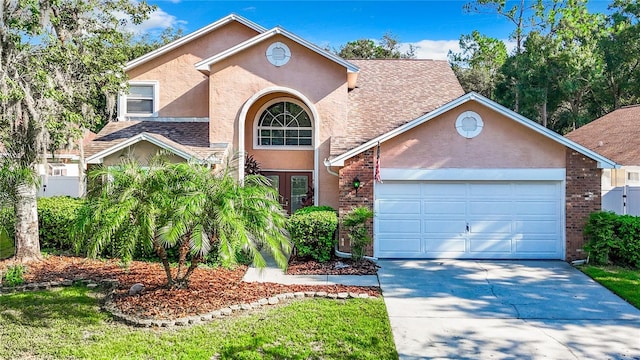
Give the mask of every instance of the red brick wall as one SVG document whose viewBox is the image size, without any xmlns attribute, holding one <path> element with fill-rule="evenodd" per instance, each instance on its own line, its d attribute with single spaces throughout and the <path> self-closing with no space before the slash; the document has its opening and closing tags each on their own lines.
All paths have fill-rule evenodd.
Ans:
<svg viewBox="0 0 640 360">
<path fill-rule="evenodd" d="M 353 208 L 361 206 L 366 206 L 373 210 L 374 193 L 373 195 L 374 174 L 375 158 L 374 159 L 375 148 L 366 151 L 346 161 L 344 166 L 339 172 L 339 215 L 340 219 Z M 347 234 L 340 226 L 338 238 L 338 247 L 340 251 L 346 252 L 350 252 L 351 248 Z M 353 186 L 353 180 L 356 176 L 360 180 L 361 185 L 356 194 L 356 191 Z M 368 226 L 369 230 L 369 234 L 373 239 L 373 226 L 371 220 Z M 373 249 L 370 245 L 366 250 L 366 255 L 373 256 Z"/>
<path fill-rule="evenodd" d="M 587 256 L 583 249 L 585 241 L 583 230 L 590 213 L 601 210 L 601 170 L 597 168 L 597 162 L 581 154 L 570 149 L 566 149 L 566 202 L 566 260 L 571 261 L 579 259 L 585 259 Z"/>
</svg>

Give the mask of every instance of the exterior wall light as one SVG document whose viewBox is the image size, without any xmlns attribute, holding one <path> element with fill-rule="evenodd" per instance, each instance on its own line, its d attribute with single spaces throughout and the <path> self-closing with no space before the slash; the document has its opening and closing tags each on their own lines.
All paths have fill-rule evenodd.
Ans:
<svg viewBox="0 0 640 360">
<path fill-rule="evenodd" d="M 357 196 L 358 190 L 361 186 L 361 182 L 359 178 L 357 176 L 355 177 L 354 178 L 352 182 L 355 190 Z"/>
</svg>

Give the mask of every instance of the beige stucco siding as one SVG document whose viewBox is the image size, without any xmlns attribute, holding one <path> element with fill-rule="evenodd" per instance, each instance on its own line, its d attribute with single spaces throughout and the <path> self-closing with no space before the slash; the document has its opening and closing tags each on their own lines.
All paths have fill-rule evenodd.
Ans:
<svg viewBox="0 0 640 360">
<path fill-rule="evenodd" d="M 108 156 L 104 157 L 103 162 L 104 166 L 110 166 L 119 164 L 123 157 L 132 157 L 137 160 L 140 165 L 144 166 L 148 165 L 148 160 L 150 159 L 159 152 L 163 150 L 163 149 L 147 141 L 140 141 L 140 142 L 114 153 Z M 167 154 L 167 160 L 174 163 L 187 161 L 186 160 L 173 154 Z"/>
<path fill-rule="evenodd" d="M 387 168 L 424 168 L 428 169 L 449 168 L 564 168 L 566 163 L 564 146 L 519 124 L 492 110 L 472 101 L 464 104 L 387 141 L 382 144 L 381 166 Z M 471 110 L 479 114 L 484 122 L 483 131 L 475 138 L 467 139 L 459 135 L 455 127 L 455 121 L 462 112 Z"/>
<path fill-rule="evenodd" d="M 282 36 L 276 36 L 212 65 L 209 85 L 210 101 L 210 142 L 233 142 L 234 149 L 238 149 L 238 131 L 240 113 L 246 102 L 256 94 L 268 88 L 280 87 L 301 93 L 315 110 L 319 117 L 319 138 L 318 149 L 319 166 L 318 179 L 320 188 L 319 203 L 338 206 L 338 179 L 325 171 L 322 161 L 329 156 L 329 138 L 341 132 L 346 123 L 348 105 L 347 70 L 342 66 Z M 279 96 L 293 96 L 284 92 L 266 95 L 252 104 L 247 114 L 244 128 L 245 142 L 245 150 L 254 155 L 264 169 L 277 170 L 314 170 L 313 151 L 299 151 L 253 150 L 253 122 L 259 108 L 267 101 Z M 277 41 L 285 43 L 291 51 L 291 60 L 283 66 L 277 67 L 269 63 L 265 55 L 268 46 Z"/>
<path fill-rule="evenodd" d="M 209 117 L 208 99 L 209 89 L 207 76 L 196 70 L 194 64 L 255 36 L 257 32 L 237 22 L 232 22 L 228 24 L 165 54 L 128 71 L 129 81 L 144 80 L 153 80 L 159 82 L 159 117 Z"/>
</svg>

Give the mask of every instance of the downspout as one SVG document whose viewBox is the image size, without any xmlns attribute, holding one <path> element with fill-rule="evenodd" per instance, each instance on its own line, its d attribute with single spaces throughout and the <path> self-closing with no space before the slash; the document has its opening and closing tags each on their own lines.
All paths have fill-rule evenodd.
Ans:
<svg viewBox="0 0 640 360">
<path fill-rule="evenodd" d="M 338 250 L 338 244 L 336 243 L 334 247 L 334 251 L 335 255 L 341 258 L 351 258 L 352 254 L 350 253 L 342 252 Z M 325 158 L 324 162 L 326 169 L 328 173 L 337 177 L 339 177 L 338 173 L 331 170 L 329 161 Z M 364 260 L 365 259 L 373 261 L 377 261 L 379 259 L 374 257 L 364 256 Z"/>
<path fill-rule="evenodd" d="M 328 160 L 329 159 L 325 159 L 323 163 L 324 163 L 325 166 L 328 173 L 334 176 L 339 177 L 339 175 L 338 173 L 331 170 L 330 167 L 331 166 Z"/>
</svg>

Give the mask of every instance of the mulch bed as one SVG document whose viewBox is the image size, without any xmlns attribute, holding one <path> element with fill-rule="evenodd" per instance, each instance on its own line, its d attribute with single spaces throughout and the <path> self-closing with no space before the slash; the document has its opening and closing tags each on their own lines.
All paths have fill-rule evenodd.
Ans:
<svg viewBox="0 0 640 360">
<path fill-rule="evenodd" d="M 370 296 L 380 296 L 379 287 L 329 286 L 287 285 L 269 283 L 249 283 L 241 282 L 247 267 L 240 266 L 232 270 L 220 268 L 199 268 L 192 274 L 189 289 L 165 290 L 166 278 L 161 264 L 133 261 L 125 268 L 116 260 L 93 260 L 84 258 L 63 256 L 51 256 L 41 261 L 27 264 L 27 272 L 24 278 L 29 282 L 40 282 L 82 279 L 89 279 L 97 282 L 106 279 L 118 279 L 119 285 L 114 297 L 114 305 L 123 313 L 140 317 L 158 319 L 177 318 L 210 312 L 227 306 L 254 302 L 260 299 L 290 292 L 323 291 L 329 293 L 349 292 L 364 293 Z M 146 287 L 141 295 L 129 296 L 127 291 L 135 283 L 143 283 Z M 7 266 L 9 261 L 0 261 L 0 270 Z"/>
<path fill-rule="evenodd" d="M 299 258 L 292 254 L 287 270 L 287 274 L 294 275 L 318 275 L 322 274 L 337 275 L 376 275 L 379 267 L 373 262 L 366 259 L 356 262 L 348 258 L 344 258 L 332 257 L 329 261 L 322 263 L 316 261 L 308 258 Z"/>
</svg>

